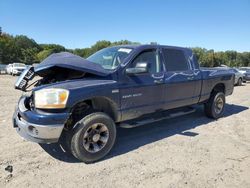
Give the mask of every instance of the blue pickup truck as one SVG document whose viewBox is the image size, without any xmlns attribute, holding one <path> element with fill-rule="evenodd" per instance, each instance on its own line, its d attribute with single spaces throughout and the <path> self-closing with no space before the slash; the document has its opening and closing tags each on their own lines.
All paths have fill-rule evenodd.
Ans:
<svg viewBox="0 0 250 188">
<path fill-rule="evenodd" d="M 26 139 L 38 143 L 55 143 L 64 135 L 67 141 L 67 146 L 74 156 L 85 163 L 90 163 L 102 159 L 112 148 L 116 139 L 116 126 L 133 127 L 188 113 L 193 110 L 189 107 L 195 104 L 203 104 L 205 113 L 208 117 L 216 119 L 222 117 L 225 104 L 225 96 L 232 94 L 234 87 L 234 73 L 228 70 L 212 68 L 200 68 L 196 58 L 192 51 L 186 48 L 157 45 L 127 45 L 105 48 L 95 53 L 86 59 L 67 52 L 53 54 L 47 58 L 36 67 L 29 67 L 24 71 L 15 84 L 15 88 L 24 91 L 24 95 L 20 99 L 13 116 L 13 124 L 19 134 Z M 32 79 L 33 83 L 29 83 Z"/>
</svg>

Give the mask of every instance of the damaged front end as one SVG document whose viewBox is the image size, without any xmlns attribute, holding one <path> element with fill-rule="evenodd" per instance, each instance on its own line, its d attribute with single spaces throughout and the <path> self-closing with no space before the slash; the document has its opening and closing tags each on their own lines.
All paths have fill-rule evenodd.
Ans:
<svg viewBox="0 0 250 188">
<path fill-rule="evenodd" d="M 19 77 L 15 84 L 15 89 L 27 92 L 20 99 L 13 116 L 13 125 L 21 136 L 28 140 L 39 143 L 53 143 L 58 141 L 65 126 L 65 124 L 70 116 L 70 109 L 66 106 L 70 93 L 70 89 L 66 87 L 68 81 L 84 79 L 90 79 L 90 80 L 102 77 L 107 76 L 109 73 L 99 65 L 93 63 L 73 54 L 62 52 L 64 53 L 53 54 L 47 58 L 36 67 L 29 66 Z M 55 87 L 55 86 L 59 82 L 66 88 Z M 29 95 L 26 94 L 30 91 Z M 32 80 L 32 83 L 28 83 Z"/>
<path fill-rule="evenodd" d="M 62 111 L 50 112 L 49 109 L 39 109 L 38 105 L 35 107 L 35 93 L 31 87 L 36 87 L 48 84 L 62 80 L 56 76 L 40 77 L 35 71 L 34 67 L 29 66 L 19 77 L 15 84 L 15 88 L 24 92 L 19 101 L 15 111 L 13 115 L 13 125 L 19 135 L 27 140 L 38 143 L 54 143 L 58 141 L 64 128 L 64 125 L 70 115 L 70 113 L 66 111 Z M 32 84 L 28 82 L 32 80 Z M 39 98 L 44 98 L 43 96 Z"/>
<path fill-rule="evenodd" d="M 35 75 L 34 68 L 35 67 L 30 66 L 25 69 L 27 70 L 24 70 L 17 80 L 15 84 L 15 89 L 21 90 L 22 91 L 26 91 L 28 84 L 29 81 L 33 79 Z"/>
<path fill-rule="evenodd" d="M 20 75 L 15 84 L 15 89 L 20 90 L 25 92 L 32 91 L 31 86 L 36 87 L 44 85 L 49 84 L 55 83 L 63 81 L 70 80 L 85 78 L 90 77 L 91 75 L 85 72 L 70 69 L 61 67 L 51 67 L 48 69 L 44 70 L 41 72 L 36 72 L 34 68 L 35 67 L 30 66 Z M 33 83 L 28 83 L 33 80 L 34 79 Z"/>
<path fill-rule="evenodd" d="M 59 82 L 69 80 L 85 78 L 104 77 L 110 74 L 110 72 L 104 69 L 101 65 L 93 63 L 79 56 L 66 52 L 62 52 L 60 53 L 52 54 L 35 67 L 29 66 L 19 77 L 15 85 L 15 89 L 22 90 L 20 91 L 25 91 L 32 86 L 39 86 Z M 34 82 L 28 86 L 28 82 L 36 76 L 39 78 Z"/>
</svg>

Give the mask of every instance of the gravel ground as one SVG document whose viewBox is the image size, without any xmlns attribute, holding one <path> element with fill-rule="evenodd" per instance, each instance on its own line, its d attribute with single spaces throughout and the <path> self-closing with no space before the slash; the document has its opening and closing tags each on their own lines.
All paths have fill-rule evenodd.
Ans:
<svg viewBox="0 0 250 188">
<path fill-rule="evenodd" d="M 23 140 L 15 131 L 12 127 L 12 116 L 14 109 L 21 92 L 13 90 L 13 85 L 16 78 L 5 75 L 0 75 L 0 187 L 74 187 L 78 186 L 85 187 L 186 187 L 250 187 L 250 83 L 240 87 L 235 87 L 233 95 L 227 97 L 227 105 L 224 117 L 216 121 L 209 119 L 204 116 L 202 107 L 198 107 L 195 113 L 174 119 L 171 119 L 131 129 L 118 129 L 118 137 L 115 147 L 105 159 L 99 162 L 87 165 L 78 161 L 68 154 L 63 152 L 58 144 L 44 145 L 40 145 Z"/>
</svg>

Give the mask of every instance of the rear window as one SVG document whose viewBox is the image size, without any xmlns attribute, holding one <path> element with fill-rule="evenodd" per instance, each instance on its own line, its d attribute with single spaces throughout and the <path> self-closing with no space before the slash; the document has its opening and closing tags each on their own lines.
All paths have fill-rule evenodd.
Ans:
<svg viewBox="0 0 250 188">
<path fill-rule="evenodd" d="M 182 50 L 170 49 L 163 49 L 163 53 L 166 65 L 166 66 L 167 71 L 182 71 L 189 70 L 189 68 L 187 60 L 186 60 L 184 52 Z"/>
</svg>

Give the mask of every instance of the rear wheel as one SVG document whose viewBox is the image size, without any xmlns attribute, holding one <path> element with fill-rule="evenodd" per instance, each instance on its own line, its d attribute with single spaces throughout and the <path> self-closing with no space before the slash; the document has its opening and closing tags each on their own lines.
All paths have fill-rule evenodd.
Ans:
<svg viewBox="0 0 250 188">
<path fill-rule="evenodd" d="M 222 117 L 224 111 L 225 103 L 225 94 L 222 92 L 215 92 L 213 93 L 212 93 L 207 103 L 205 103 L 204 107 L 205 113 L 208 117 L 212 118 L 217 119 L 221 117 Z"/>
<path fill-rule="evenodd" d="M 78 122 L 72 130 L 71 134 L 70 147 L 72 154 L 78 159 L 86 163 L 91 163 L 99 160 L 109 153 L 113 146 L 115 142 L 116 136 L 116 126 L 113 120 L 107 115 L 98 111 L 97 113 L 93 113 L 88 115 Z"/>
</svg>

